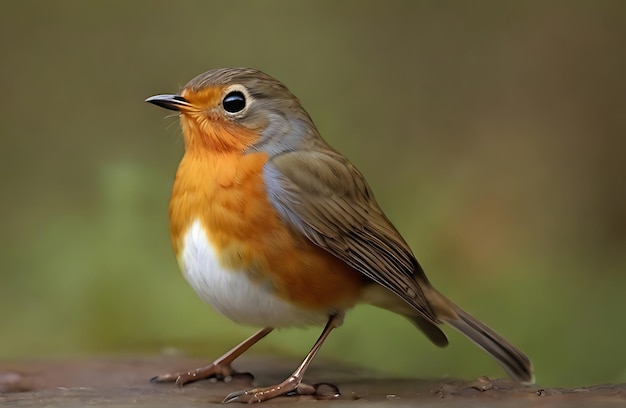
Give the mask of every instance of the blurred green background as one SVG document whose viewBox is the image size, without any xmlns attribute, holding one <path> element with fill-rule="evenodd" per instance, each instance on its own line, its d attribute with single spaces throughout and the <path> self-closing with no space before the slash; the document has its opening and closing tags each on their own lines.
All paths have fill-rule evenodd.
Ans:
<svg viewBox="0 0 626 408">
<path fill-rule="evenodd" d="M 572 386 L 626 380 L 626 46 L 626 1 L 383 1 L 350 1 L 212 1 L 0 2 L 0 138 L 0 359 L 161 352 L 173 347 L 211 360 L 254 330 L 233 324 L 200 301 L 178 272 L 169 242 L 167 211 L 170 188 L 183 147 L 177 118 L 143 101 L 152 94 L 176 92 L 191 78 L 212 67 L 253 66 L 280 78 L 301 99 L 327 140 L 350 158 L 365 173 L 383 208 L 401 231 L 438 288 L 526 351 L 534 361 L 538 382 L 545 386 Z M 325 345 L 320 355 L 412 377 L 504 375 L 497 365 L 466 340 L 450 330 L 451 347 L 437 350 L 403 318 L 360 305 Z M 301 359 L 320 332 L 320 328 L 275 332 L 252 350 L 256 353 L 280 353 Z"/>
</svg>

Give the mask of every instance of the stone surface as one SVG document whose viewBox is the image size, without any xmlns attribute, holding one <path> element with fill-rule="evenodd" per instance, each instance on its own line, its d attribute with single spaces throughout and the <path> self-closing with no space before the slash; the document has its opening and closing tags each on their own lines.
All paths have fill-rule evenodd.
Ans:
<svg viewBox="0 0 626 408">
<path fill-rule="evenodd" d="M 153 407 L 195 407 L 221 403 L 224 397 L 234 391 L 275 384 L 286 378 L 299 362 L 267 357 L 240 358 L 236 366 L 253 372 L 256 378 L 253 383 L 251 377 L 240 376 L 225 382 L 204 380 L 189 384 L 181 389 L 172 384 L 152 384 L 149 379 L 158 374 L 199 367 L 209 361 L 195 358 L 167 357 L 127 357 L 123 358 L 94 358 L 69 360 L 9 361 L 0 362 L 0 406 L 31 407 L 68 407 L 105 405 L 111 407 L 138 405 Z M 576 389 L 561 389 L 543 388 L 539 385 L 525 386 L 506 380 L 482 378 L 466 381 L 448 379 L 428 380 L 387 378 L 380 374 L 320 360 L 313 364 L 306 376 L 307 383 L 330 382 L 338 386 L 343 395 L 338 399 L 322 401 L 309 396 L 281 397 L 263 404 L 266 406 L 282 405 L 297 402 L 303 404 L 315 403 L 318 408 L 359 405 L 378 406 L 463 407 L 511 407 L 524 406 L 567 407 L 590 406 L 597 407 L 626 406 L 626 384 L 593 386 Z"/>
</svg>

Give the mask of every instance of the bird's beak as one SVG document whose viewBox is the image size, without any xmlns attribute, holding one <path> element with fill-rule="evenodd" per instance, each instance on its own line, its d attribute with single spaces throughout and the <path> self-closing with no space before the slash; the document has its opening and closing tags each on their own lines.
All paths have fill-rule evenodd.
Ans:
<svg viewBox="0 0 626 408">
<path fill-rule="evenodd" d="M 157 95 L 149 97 L 145 101 L 167 109 L 180 112 L 189 110 L 193 107 L 185 98 L 179 95 L 173 95 L 165 94 L 163 95 Z"/>
</svg>

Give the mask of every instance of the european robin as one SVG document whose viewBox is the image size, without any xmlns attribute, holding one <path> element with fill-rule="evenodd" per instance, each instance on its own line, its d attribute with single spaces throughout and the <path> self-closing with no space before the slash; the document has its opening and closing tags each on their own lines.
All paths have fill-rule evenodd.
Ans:
<svg viewBox="0 0 626 408">
<path fill-rule="evenodd" d="M 230 363 L 275 328 L 326 323 L 321 335 L 302 363 L 289 378 L 278 385 L 232 393 L 223 401 L 260 402 L 285 394 L 302 393 L 321 394 L 320 387 L 302 384 L 304 373 L 329 333 L 341 324 L 347 310 L 359 303 L 367 303 L 404 316 L 412 322 L 437 346 L 446 346 L 448 341 L 439 326 L 445 322 L 462 333 L 493 357 L 513 379 L 525 382 L 532 381 L 532 366 L 529 358 L 499 335 L 433 288 L 408 245 L 382 211 L 362 174 L 342 155 L 323 140 L 312 120 L 295 96 L 281 82 L 262 72 L 247 68 L 213 69 L 192 79 L 178 95 L 155 95 L 145 101 L 180 113 L 185 152 L 177 171 L 170 202 L 169 213 L 172 244 L 182 273 L 199 296 L 222 314 L 236 322 L 263 328 L 211 364 L 191 371 L 154 377 L 155 382 L 175 382 L 179 385 L 207 377 L 224 378 L 234 373 Z"/>
</svg>

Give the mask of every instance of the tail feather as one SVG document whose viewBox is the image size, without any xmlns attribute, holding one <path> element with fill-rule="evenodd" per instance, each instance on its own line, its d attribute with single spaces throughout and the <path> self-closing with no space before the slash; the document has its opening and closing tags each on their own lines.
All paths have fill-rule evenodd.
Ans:
<svg viewBox="0 0 626 408">
<path fill-rule="evenodd" d="M 420 315 L 416 315 L 412 316 L 406 316 L 412 323 L 416 325 L 428 339 L 438 347 L 444 347 L 448 346 L 448 340 L 446 336 L 440 328 L 429 320 L 427 320 Z"/>
<path fill-rule="evenodd" d="M 506 371 L 515 380 L 527 383 L 534 383 L 534 378 L 532 364 L 529 358 L 522 352 L 497 333 L 460 308 L 456 306 L 456 318 L 448 317 L 441 317 L 444 321 L 463 334 L 494 358 Z"/>
</svg>

